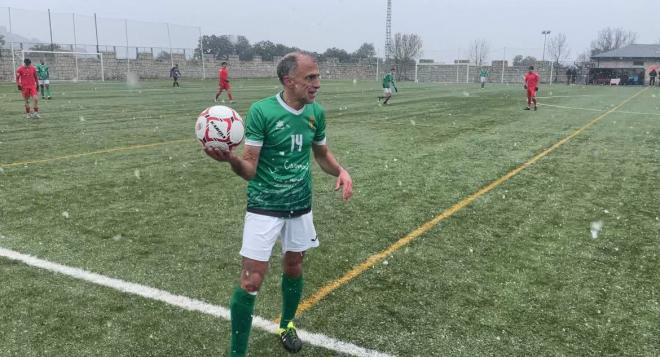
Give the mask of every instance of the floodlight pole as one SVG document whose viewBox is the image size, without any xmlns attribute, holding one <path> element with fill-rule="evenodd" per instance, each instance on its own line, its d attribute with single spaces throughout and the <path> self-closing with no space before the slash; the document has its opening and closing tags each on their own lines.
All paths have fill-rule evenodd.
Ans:
<svg viewBox="0 0 660 357">
<path fill-rule="evenodd" d="M 53 37 L 52 30 L 51 13 L 50 9 L 48 9 L 49 30 L 50 34 L 50 39 L 51 51 L 54 51 Z"/>
<path fill-rule="evenodd" d="M 501 83 L 504 83 L 504 74 L 505 70 L 506 54 L 506 47 L 504 47 L 502 63 Z"/>
<path fill-rule="evenodd" d="M 542 65 L 541 63 L 542 68 L 544 68 L 545 60 L 545 53 L 546 45 L 547 35 L 551 33 L 551 31 L 549 30 L 543 30 L 542 33 L 544 36 L 543 52 L 542 57 Z"/>
<path fill-rule="evenodd" d="M 77 43 L 76 30 L 75 13 L 72 13 L 73 32 L 74 44 L 73 52 L 77 52 L 76 50 Z M 76 79 L 79 79 L 79 76 L 78 57 L 77 53 L 76 53 L 74 57 L 76 73 Z"/>
<path fill-rule="evenodd" d="M 95 12 L 94 15 L 94 23 L 95 29 L 96 47 L 96 52 L 99 53 L 100 53 L 99 46 L 98 34 L 97 17 Z"/>
<path fill-rule="evenodd" d="M 172 45 L 170 31 L 170 27 L 169 23 L 166 23 L 167 29 L 168 39 L 170 54 L 171 64 L 172 68 L 174 66 L 172 49 Z"/>
<path fill-rule="evenodd" d="M 128 32 L 127 19 L 124 20 L 125 24 L 125 28 L 126 46 L 126 50 L 127 70 L 127 81 L 130 71 L 130 66 L 129 53 L 129 49 Z"/>
<path fill-rule="evenodd" d="M 202 34 L 201 27 L 198 27 L 199 35 L 199 40 L 200 46 L 199 44 L 200 50 L 200 55 L 202 63 L 202 79 L 204 80 L 206 79 L 205 70 L 204 51 L 203 43 L 203 39 Z"/>
<path fill-rule="evenodd" d="M 14 53 L 13 41 L 10 38 L 10 47 L 12 59 L 12 63 L 14 71 L 17 69 L 16 65 Z M 9 34 L 12 34 L 12 28 L 11 13 L 11 9 L 12 8 L 8 7 L 9 21 Z M 12 77 L 15 82 L 15 76 L 12 76 Z"/>
</svg>

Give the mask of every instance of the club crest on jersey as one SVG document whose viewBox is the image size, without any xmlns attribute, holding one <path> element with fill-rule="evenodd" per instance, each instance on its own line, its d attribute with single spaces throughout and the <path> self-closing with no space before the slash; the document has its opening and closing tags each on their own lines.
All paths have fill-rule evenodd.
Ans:
<svg viewBox="0 0 660 357">
<path fill-rule="evenodd" d="M 315 118 L 312 114 L 309 118 L 309 126 L 311 129 L 315 129 Z"/>
</svg>

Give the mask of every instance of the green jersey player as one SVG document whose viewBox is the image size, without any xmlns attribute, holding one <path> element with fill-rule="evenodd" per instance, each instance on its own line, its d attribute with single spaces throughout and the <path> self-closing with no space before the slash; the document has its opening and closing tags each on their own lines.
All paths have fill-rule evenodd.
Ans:
<svg viewBox="0 0 660 357">
<path fill-rule="evenodd" d="M 489 76 L 489 71 L 485 68 L 481 68 L 480 71 L 479 76 L 480 78 L 481 88 L 484 88 L 485 84 L 486 83 Z"/>
<path fill-rule="evenodd" d="M 51 99 L 51 94 L 49 84 L 49 67 L 45 64 L 43 58 L 36 67 L 42 99 Z"/>
<path fill-rule="evenodd" d="M 240 286 L 234 290 L 230 303 L 232 332 L 229 356 L 246 356 L 255 300 L 267 270 L 272 249 L 278 237 L 281 238 L 283 258 L 282 293 L 282 308 L 279 332 L 281 343 L 288 352 L 298 352 L 303 346 L 297 335 L 293 320 L 302 295 L 303 281 L 303 259 L 305 251 L 319 245 L 312 219 L 312 198 L 311 153 L 325 173 L 338 177 L 334 190 L 342 189 L 343 200 L 349 200 L 352 195 L 352 179 L 348 172 L 340 166 L 327 146 L 325 111 L 315 100 L 320 84 L 320 75 L 317 63 L 312 55 L 302 52 L 295 52 L 285 55 L 277 66 L 277 75 L 284 88 L 282 92 L 254 103 L 249 110 L 246 121 L 246 140 L 242 157 L 235 156 L 230 150 L 225 152 L 215 148 L 204 148 L 206 154 L 219 161 L 227 161 L 235 173 L 248 181 L 248 199 L 241 252 L 242 262 Z"/>
<path fill-rule="evenodd" d="M 383 89 L 383 96 L 378 97 L 379 101 L 385 98 L 383 104 L 387 105 L 389 100 L 392 95 L 392 87 L 397 93 L 398 91 L 396 86 L 394 77 L 395 69 L 393 66 L 390 71 L 384 76 L 382 85 Z"/>
</svg>

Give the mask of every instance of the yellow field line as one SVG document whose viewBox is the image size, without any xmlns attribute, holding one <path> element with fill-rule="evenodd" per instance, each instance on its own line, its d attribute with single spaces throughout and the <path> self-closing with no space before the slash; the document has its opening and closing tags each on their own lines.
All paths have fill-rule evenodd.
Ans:
<svg viewBox="0 0 660 357">
<path fill-rule="evenodd" d="M 561 140 L 542 152 L 538 154 L 500 178 L 483 187 L 439 214 L 435 217 L 385 249 L 371 256 L 339 278 L 325 285 L 309 297 L 303 300 L 300 304 L 297 311 L 297 316 L 310 309 L 335 290 L 341 287 L 382 261 L 387 257 L 400 249 L 431 229 L 439 223 L 467 206 L 480 197 L 497 187 L 567 142 L 605 117 L 618 109 L 648 89 L 647 88 L 638 92 L 615 107 L 600 115 L 570 135 Z"/>
<path fill-rule="evenodd" d="M 193 141 L 190 139 L 179 139 L 181 140 L 176 140 L 156 143 L 128 146 L 90 152 L 84 153 L 74 154 L 51 158 L 46 159 L 25 161 L 9 163 L 5 164 L 0 164 L 0 168 L 5 168 L 33 164 L 49 162 L 53 161 L 62 160 L 81 157 L 99 154 L 109 153 L 123 151 L 127 151 L 137 149 L 148 148 L 177 143 L 189 141 Z"/>
</svg>

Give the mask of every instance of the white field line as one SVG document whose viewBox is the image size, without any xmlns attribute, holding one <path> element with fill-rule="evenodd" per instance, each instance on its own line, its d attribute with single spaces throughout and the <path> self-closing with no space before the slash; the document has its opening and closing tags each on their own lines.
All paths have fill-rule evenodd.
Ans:
<svg viewBox="0 0 660 357">
<path fill-rule="evenodd" d="M 539 106 L 544 106 L 557 108 L 566 109 L 577 110 L 586 111 L 601 112 L 605 112 L 610 108 L 606 109 L 595 109 L 589 108 L 573 107 L 557 105 L 542 103 L 538 103 Z"/>
<path fill-rule="evenodd" d="M 537 98 L 551 99 L 552 98 L 564 98 L 583 97 L 591 97 L 602 96 L 604 95 L 585 94 L 581 95 L 564 95 L 552 96 L 554 95 L 546 96 L 538 96 Z"/>
<path fill-rule="evenodd" d="M 604 112 L 609 109 L 594 109 L 590 108 L 572 107 L 556 105 L 542 103 L 538 103 L 539 106 L 555 107 L 556 108 L 575 110 L 589 111 L 600 112 Z M 648 113 L 644 112 L 624 111 L 616 111 L 616 113 L 630 114 L 637 115 L 660 116 L 660 113 Z"/>
<path fill-rule="evenodd" d="M 44 260 L 0 247 L 0 256 L 38 268 L 61 274 L 98 285 L 111 288 L 126 293 L 136 295 L 149 299 L 155 300 L 191 311 L 195 311 L 227 320 L 230 320 L 230 311 L 226 308 L 183 296 L 170 293 L 166 291 L 97 274 L 80 269 L 66 266 Z M 350 343 L 337 340 L 327 336 L 298 329 L 298 334 L 304 342 L 338 352 L 356 356 L 374 357 L 379 356 L 388 357 L 392 355 L 360 347 Z M 253 326 L 264 331 L 275 334 L 278 327 L 275 323 L 264 318 L 254 315 L 253 320 Z"/>
</svg>

